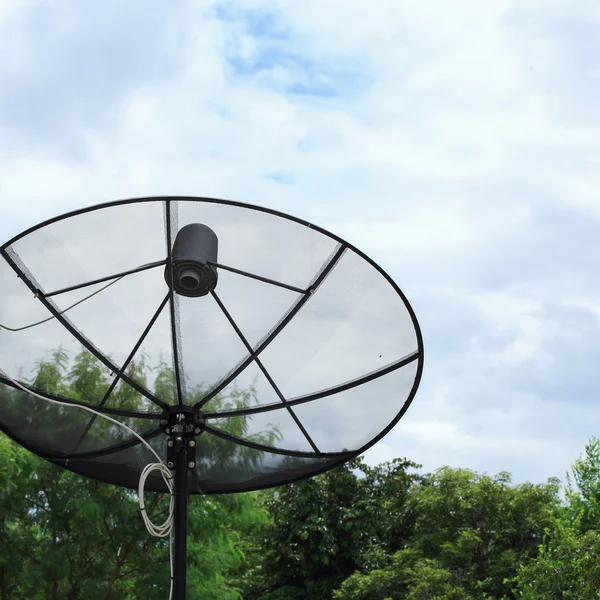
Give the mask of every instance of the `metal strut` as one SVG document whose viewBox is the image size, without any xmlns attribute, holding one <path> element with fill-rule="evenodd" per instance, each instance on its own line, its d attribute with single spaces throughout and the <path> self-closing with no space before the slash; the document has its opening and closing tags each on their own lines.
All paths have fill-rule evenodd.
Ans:
<svg viewBox="0 0 600 600">
<path fill-rule="evenodd" d="M 174 552 L 173 577 L 174 600 L 185 600 L 186 596 L 187 566 L 187 527 L 188 505 L 188 474 L 196 465 L 196 437 L 204 431 L 204 417 L 198 410 L 188 406 L 173 406 L 166 410 L 163 414 L 163 429 L 169 437 L 167 444 L 167 466 L 174 471 Z"/>
</svg>

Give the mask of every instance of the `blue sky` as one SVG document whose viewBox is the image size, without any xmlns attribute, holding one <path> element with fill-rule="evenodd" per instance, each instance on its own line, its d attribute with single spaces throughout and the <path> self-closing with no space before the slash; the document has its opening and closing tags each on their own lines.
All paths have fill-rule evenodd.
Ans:
<svg viewBox="0 0 600 600">
<path fill-rule="evenodd" d="M 404 455 L 431 469 L 447 464 L 491 472 L 509 470 L 517 481 L 562 477 L 591 434 L 600 435 L 599 385 L 600 327 L 600 9 L 594 0 L 568 0 L 419 2 L 338 0 L 287 2 L 273 0 L 98 3 L 1 1 L 0 9 L 0 237 L 4 240 L 30 225 L 70 209 L 119 198 L 164 194 L 186 194 L 229 198 L 279 209 L 322 225 L 358 246 L 383 266 L 406 292 L 418 315 L 425 336 L 426 364 L 422 385 L 415 402 L 399 426 L 366 455 L 371 463 Z"/>
</svg>

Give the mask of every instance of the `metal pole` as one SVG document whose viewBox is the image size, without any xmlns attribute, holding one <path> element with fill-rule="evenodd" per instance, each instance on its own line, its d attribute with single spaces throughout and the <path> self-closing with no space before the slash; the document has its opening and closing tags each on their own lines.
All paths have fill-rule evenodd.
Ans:
<svg viewBox="0 0 600 600">
<path fill-rule="evenodd" d="M 186 600 L 186 563 L 187 541 L 187 521 L 188 487 L 187 441 L 184 437 L 177 446 L 175 460 L 175 474 L 174 495 L 175 501 L 174 524 L 174 600 Z"/>
</svg>

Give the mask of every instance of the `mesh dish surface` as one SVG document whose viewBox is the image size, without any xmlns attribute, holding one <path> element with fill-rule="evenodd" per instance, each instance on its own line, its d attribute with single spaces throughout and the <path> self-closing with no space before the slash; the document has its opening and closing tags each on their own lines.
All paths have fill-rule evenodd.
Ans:
<svg viewBox="0 0 600 600">
<path fill-rule="evenodd" d="M 77 473 L 134 489 L 145 464 L 156 461 L 151 452 L 125 429 L 82 410 L 77 405 L 89 406 L 119 420 L 145 438 L 161 457 L 166 455 L 165 413 L 172 405 L 201 412 L 207 427 L 197 438 L 196 465 L 189 473 L 189 493 L 226 493 L 252 490 L 288 483 L 327 470 L 365 451 L 392 428 L 410 405 L 419 384 L 423 366 L 423 339 L 414 313 L 402 291 L 380 267 L 352 245 L 319 227 L 275 211 L 232 201 L 185 197 L 161 197 L 119 201 L 83 209 L 45 222 L 18 235 L 0 248 L 0 401 L 0 429 L 34 453 Z M 217 285 L 207 296 L 187 297 L 172 292 L 165 280 L 165 265 L 170 264 L 173 241 L 181 227 L 196 222 L 210 227 L 218 236 Z M 20 390 L 11 379 L 46 397 L 67 401 L 71 406 L 55 406 Z M 166 493 L 160 476 L 150 476 L 147 489 Z M 19 327 L 40 322 L 35 326 L 16 331 Z"/>
</svg>

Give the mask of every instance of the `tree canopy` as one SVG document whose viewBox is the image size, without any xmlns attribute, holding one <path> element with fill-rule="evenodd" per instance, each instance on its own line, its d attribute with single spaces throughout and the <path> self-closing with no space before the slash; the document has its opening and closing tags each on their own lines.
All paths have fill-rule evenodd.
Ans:
<svg viewBox="0 0 600 600">
<path fill-rule="evenodd" d="M 4 436 L 0 436 L 0 508 L 3 526 L 0 532 L 0 599 L 53 600 L 167 598 L 170 581 L 168 539 L 151 538 L 143 525 L 136 496 L 130 490 L 85 478 L 36 457 Z M 189 505 L 188 530 L 190 598 L 241 598 L 229 575 L 244 561 L 238 530 L 247 522 L 261 523 L 264 513 L 249 494 L 213 497 L 191 497 Z M 111 373 L 84 349 L 72 360 L 60 349 L 39 362 L 31 380 L 35 388 L 70 398 L 99 402 L 109 384 Z M 9 410 L 25 419 L 31 417 L 24 405 L 25 392 L 1 385 L 0 402 L 11 404 Z M 149 511 L 158 520 L 167 513 L 167 496 L 149 493 L 146 503 Z M 38 401 L 36 409 L 50 411 L 48 422 L 61 431 L 61 411 L 74 410 Z M 139 409 L 144 400 L 128 385 L 121 390 L 121 407 Z M 252 389 L 234 391 L 231 397 L 220 396 L 217 401 L 241 404 L 249 402 L 253 393 Z M 156 386 L 173 386 L 173 377 L 163 364 L 153 376 Z M 149 376 L 149 369 L 143 362 L 129 364 L 129 373 L 140 379 Z M 102 435 L 104 427 L 118 427 L 99 418 L 98 426 L 90 430 L 89 436 Z M 244 435 L 244 421 L 236 420 L 230 433 Z M 224 449 L 216 446 L 213 450 L 222 460 Z M 266 437 L 277 435 L 276 431 L 265 432 Z M 215 438 L 214 445 L 219 446 L 220 440 Z"/>
<path fill-rule="evenodd" d="M 420 473 L 420 466 L 407 459 L 398 459 L 372 467 L 359 458 L 316 477 L 289 485 L 253 493 L 191 498 L 189 503 L 188 594 L 189 599 L 308 600 L 555 600 L 598 600 L 600 589 L 600 443 L 593 437 L 572 467 L 563 496 L 558 478 L 542 484 L 513 484 L 507 472 L 492 476 L 444 466 L 432 473 Z M 87 479 L 44 461 L 0 434 L 0 600 L 122 600 L 167 598 L 169 584 L 168 541 L 151 537 L 144 528 L 135 494 L 130 490 Z M 85 350 L 72 359 L 60 349 L 38 363 L 30 381 L 43 390 L 83 400 L 99 401 L 110 383 L 109 372 Z M 153 372 L 142 362 L 129 364 L 130 374 L 147 379 L 165 396 L 173 387 L 172 374 L 164 364 Z M 0 402 L 25 420 L 30 417 L 23 407 L 25 393 L 0 384 Z M 221 406 L 245 406 L 257 401 L 253 388 L 216 397 Z M 146 503 L 158 520 L 167 510 L 167 497 L 150 493 Z M 124 387 L 120 401 L 134 410 L 144 403 L 137 392 Z M 247 436 L 248 425 L 244 417 L 229 420 L 230 434 Z M 217 460 L 228 460 L 217 437 L 207 451 Z M 257 440 L 270 443 L 279 435 L 275 429 L 255 434 Z M 48 410 L 58 427 L 61 409 L 38 404 L 38 410 Z M 252 449 L 244 460 L 253 460 Z"/>
</svg>

